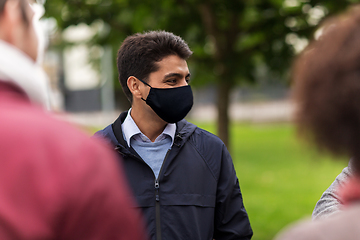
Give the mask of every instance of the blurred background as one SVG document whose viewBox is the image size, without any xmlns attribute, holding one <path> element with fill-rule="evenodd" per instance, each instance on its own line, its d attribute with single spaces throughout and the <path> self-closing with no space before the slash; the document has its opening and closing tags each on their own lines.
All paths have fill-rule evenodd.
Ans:
<svg viewBox="0 0 360 240">
<path fill-rule="evenodd" d="M 279 230 L 295 220 L 310 216 L 313 208 L 323 192 L 347 164 L 348 157 L 332 157 L 323 152 L 319 152 L 310 144 L 297 139 L 296 130 L 291 121 L 294 108 L 291 98 L 291 65 L 294 59 L 311 41 L 322 33 L 317 27 L 325 17 L 335 14 L 360 1 L 355 0 L 156 0 L 43 0 L 46 15 L 40 20 L 46 36 L 47 49 L 43 65 L 51 81 L 51 98 L 54 111 L 63 118 L 83 128 L 91 134 L 113 122 L 121 112 L 130 108 L 117 79 L 116 60 L 117 51 L 125 37 L 134 33 L 152 30 L 166 30 L 180 36 L 187 42 L 194 53 L 188 63 L 192 76 L 191 84 L 194 92 L 195 101 L 194 106 L 187 118 L 201 127 L 218 135 L 227 145 L 232 155 L 242 190 L 245 206 L 249 214 L 254 233 L 253 239 L 272 239 Z"/>
</svg>

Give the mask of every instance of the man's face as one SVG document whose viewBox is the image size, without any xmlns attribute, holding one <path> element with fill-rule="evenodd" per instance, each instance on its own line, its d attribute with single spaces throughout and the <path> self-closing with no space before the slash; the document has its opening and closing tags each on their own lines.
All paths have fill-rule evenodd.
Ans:
<svg viewBox="0 0 360 240">
<path fill-rule="evenodd" d="M 187 64 L 185 60 L 175 55 L 169 55 L 159 62 L 157 62 L 159 69 L 155 72 L 149 74 L 148 80 L 148 84 L 153 88 L 173 88 L 182 87 L 188 85 L 190 78 L 190 73 Z M 140 82 L 140 90 L 142 99 L 146 99 L 150 91 L 150 87 Z M 145 102 L 141 101 L 141 105 L 145 106 L 144 110 L 150 112 L 154 117 L 157 116 L 157 118 L 165 123 L 165 121 L 158 117 L 151 107 L 146 104 Z"/>
<path fill-rule="evenodd" d="M 156 88 L 171 88 L 184 86 L 188 85 L 190 78 L 190 73 L 187 64 L 185 60 L 175 55 L 171 55 L 165 58 L 157 63 L 159 70 L 150 74 L 148 79 L 148 83 L 151 87 Z M 148 91 L 151 89 L 147 89 Z"/>
</svg>

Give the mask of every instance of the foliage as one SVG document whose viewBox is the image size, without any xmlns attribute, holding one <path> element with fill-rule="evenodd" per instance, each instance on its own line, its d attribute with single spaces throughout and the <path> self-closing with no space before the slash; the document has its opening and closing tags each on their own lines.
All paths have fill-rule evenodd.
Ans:
<svg viewBox="0 0 360 240">
<path fill-rule="evenodd" d="M 173 32 L 183 37 L 189 44 L 194 53 L 189 63 L 193 78 L 192 85 L 207 84 L 216 84 L 218 88 L 217 102 L 218 112 L 218 134 L 227 145 L 229 137 L 228 132 L 229 117 L 228 112 L 230 91 L 237 83 L 255 82 L 259 67 L 266 69 L 265 78 L 287 79 L 287 74 L 294 55 L 294 49 L 306 44 L 307 39 L 311 37 L 315 27 L 326 14 L 330 14 L 343 10 L 346 6 L 359 0 L 222 0 L 163 0 L 159 1 L 147 0 L 50 0 L 45 3 L 47 17 L 56 17 L 59 29 L 63 29 L 69 26 L 84 23 L 91 25 L 100 23 L 104 25 L 92 41 L 101 44 L 110 44 L 116 51 L 125 37 L 136 32 L 161 29 Z"/>
<path fill-rule="evenodd" d="M 91 24 L 101 21 L 107 26 L 97 35 L 96 42 L 102 44 L 110 44 L 117 49 L 123 39 L 127 36 L 136 32 L 160 29 L 171 31 L 183 37 L 189 44 L 194 52 L 194 63 L 198 78 L 201 81 L 221 81 L 215 76 L 225 69 L 217 69 L 214 63 L 214 58 L 218 57 L 226 68 L 231 72 L 232 78 L 224 81 L 235 81 L 254 80 L 254 71 L 259 62 L 264 62 L 272 71 L 282 73 L 287 70 L 290 60 L 293 55 L 292 46 L 286 39 L 287 33 L 295 33 L 300 37 L 310 37 L 318 21 L 308 21 L 314 13 L 314 9 L 325 9 L 325 14 L 337 12 L 345 8 L 349 3 L 358 1 L 316 0 L 254 0 L 240 1 L 232 0 L 228 1 L 214 0 L 164 0 L 160 1 L 140 0 L 52 0 L 45 3 L 47 17 L 54 17 L 57 21 L 59 29 L 64 29 L 69 26 L 81 23 Z"/>
</svg>

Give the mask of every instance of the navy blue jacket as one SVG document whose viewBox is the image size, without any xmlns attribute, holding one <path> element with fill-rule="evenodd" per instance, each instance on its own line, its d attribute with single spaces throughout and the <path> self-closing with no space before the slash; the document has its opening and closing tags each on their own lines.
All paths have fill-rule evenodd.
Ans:
<svg viewBox="0 0 360 240">
<path fill-rule="evenodd" d="M 109 140 L 123 158 L 123 163 L 129 183 L 139 206 L 142 210 L 144 216 L 147 221 L 149 234 L 152 240 L 172 240 L 176 239 L 181 240 L 240 239 L 251 239 L 252 231 L 247 213 L 244 207 L 241 192 L 230 154 L 221 140 L 214 135 L 184 120 L 177 123 L 177 128 L 173 146 L 166 156 L 157 180 L 152 170 L 141 158 L 133 148 L 129 148 L 123 137 L 121 125 L 128 113 L 124 112 L 113 124 L 94 134 Z"/>
</svg>

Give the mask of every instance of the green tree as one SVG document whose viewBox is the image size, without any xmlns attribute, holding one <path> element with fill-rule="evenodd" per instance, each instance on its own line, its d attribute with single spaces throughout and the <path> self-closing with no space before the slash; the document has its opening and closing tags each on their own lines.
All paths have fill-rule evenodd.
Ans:
<svg viewBox="0 0 360 240">
<path fill-rule="evenodd" d="M 279 79 L 284 79 L 291 63 L 296 46 L 310 38 L 316 26 L 325 15 L 335 13 L 342 10 L 351 3 L 359 2 L 356 0 L 232 0 L 164 0 L 158 1 L 148 0 L 48 0 L 45 5 L 47 12 L 47 16 L 56 18 L 60 30 L 80 23 L 92 24 L 101 21 L 107 26 L 108 31 L 97 35 L 93 40 L 100 44 L 111 44 L 116 50 L 125 37 L 136 32 L 161 29 L 169 31 L 181 36 L 188 42 L 194 54 L 190 61 L 190 67 L 195 79 L 194 84 L 215 84 L 217 89 L 218 135 L 229 146 L 229 98 L 231 90 L 238 84 L 244 82 L 254 83 L 256 79 L 254 74 L 258 66 L 265 66 L 269 69 L 268 74 L 275 76 Z"/>
</svg>

